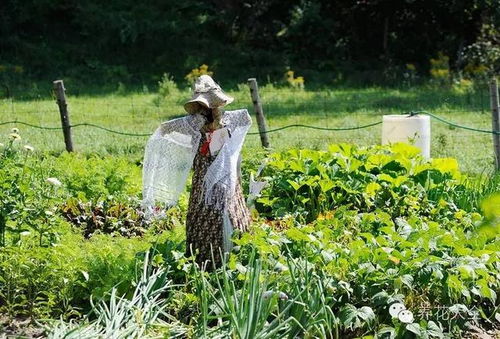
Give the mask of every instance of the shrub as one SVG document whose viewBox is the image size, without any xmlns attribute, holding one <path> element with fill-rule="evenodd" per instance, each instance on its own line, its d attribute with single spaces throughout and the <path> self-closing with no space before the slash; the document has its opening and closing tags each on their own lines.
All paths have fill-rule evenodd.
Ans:
<svg viewBox="0 0 500 339">
<path fill-rule="evenodd" d="M 304 88 L 304 79 L 302 76 L 296 77 L 294 75 L 294 71 L 290 70 L 288 70 L 285 74 L 285 80 L 286 84 L 292 88 L 296 89 L 300 89 L 303 90 Z"/>
<path fill-rule="evenodd" d="M 449 57 L 439 51 L 437 58 L 430 58 L 430 75 L 434 82 L 440 85 L 445 85 L 449 84 L 450 74 Z"/>
<path fill-rule="evenodd" d="M 159 96 L 163 99 L 170 96 L 177 95 L 179 94 L 179 90 L 172 76 L 168 73 L 164 73 L 161 79 L 158 83 L 158 92 Z"/>
<path fill-rule="evenodd" d="M 83 241 L 82 236 L 66 233 L 58 246 L 50 247 L 10 247 L 0 250 L 0 305 L 0 309 L 12 316 L 27 316 L 36 318 L 80 315 L 87 311 L 90 305 L 90 294 L 99 299 L 106 295 L 114 286 L 120 294 L 128 294 L 131 290 L 131 283 L 136 275 L 137 254 L 147 249 L 150 244 L 142 241 L 123 238 L 112 238 L 108 236 L 97 236 L 88 241 Z"/>
<path fill-rule="evenodd" d="M 211 76 L 214 74 L 213 72 L 208 70 L 209 66 L 203 63 L 200 67 L 192 69 L 185 77 L 185 78 L 190 85 L 194 84 L 197 78 L 201 76 L 202 75 L 207 75 Z"/>
<path fill-rule="evenodd" d="M 464 196 L 470 195 L 464 181 L 464 177 L 458 170 L 458 163 L 453 159 L 437 159 L 427 162 L 419 154 L 419 149 L 413 146 L 402 144 L 380 147 L 360 148 L 347 144 L 331 145 L 328 151 L 299 150 L 295 149 L 273 155 L 264 172 L 264 178 L 269 182 L 257 202 L 257 209 L 264 216 L 275 218 L 290 214 L 306 222 L 314 221 L 319 215 L 345 205 L 357 210 L 370 212 L 380 208 L 386 211 L 394 218 L 414 214 L 425 216 L 431 214 L 442 200 L 460 206 Z M 473 211 L 477 209 L 477 205 L 464 204 Z"/>
</svg>

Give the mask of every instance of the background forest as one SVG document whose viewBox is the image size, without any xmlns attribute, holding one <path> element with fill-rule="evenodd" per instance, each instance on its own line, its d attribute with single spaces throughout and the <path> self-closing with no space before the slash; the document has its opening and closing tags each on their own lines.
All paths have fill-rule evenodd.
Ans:
<svg viewBox="0 0 500 339">
<path fill-rule="evenodd" d="M 116 88 L 118 82 L 139 87 L 156 83 L 164 72 L 168 72 L 179 83 L 192 68 L 207 63 L 225 85 L 236 84 L 251 76 L 272 81 L 280 79 L 289 68 L 304 76 L 311 85 L 351 84 L 356 85 L 388 85 L 400 83 L 409 63 L 418 74 L 429 75 L 430 61 L 440 53 L 449 57 L 451 71 L 466 71 L 486 75 L 499 69 L 500 41 L 498 26 L 500 19 L 500 4 L 498 0 L 292 0 L 288 1 L 272 0 L 241 1 L 231 0 L 153 0 L 141 1 L 129 0 L 111 1 L 3 0 L 0 10 L 0 80 L 6 95 L 28 79 L 34 80 L 63 78 L 81 85 Z"/>
</svg>

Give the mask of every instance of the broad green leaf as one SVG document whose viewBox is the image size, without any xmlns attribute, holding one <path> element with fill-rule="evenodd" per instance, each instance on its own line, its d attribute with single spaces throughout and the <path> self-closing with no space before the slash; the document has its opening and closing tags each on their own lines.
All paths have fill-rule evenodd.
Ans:
<svg viewBox="0 0 500 339">
<path fill-rule="evenodd" d="M 478 285 L 481 296 L 489 299 L 495 302 L 496 300 L 497 295 L 495 291 L 488 286 L 488 283 L 486 279 L 481 279 L 477 281 L 477 285 Z"/>
<path fill-rule="evenodd" d="M 294 181 L 290 180 L 287 180 L 288 183 L 293 187 L 295 191 L 298 191 L 303 185 L 303 183 L 298 183 Z"/>
<path fill-rule="evenodd" d="M 362 307 L 358 309 L 358 313 L 357 314 L 359 317 L 367 322 L 372 322 L 376 317 L 371 307 L 367 306 L 362 306 Z"/>
<path fill-rule="evenodd" d="M 300 230 L 296 228 L 291 228 L 286 231 L 286 233 L 287 237 L 292 240 L 297 241 L 305 241 L 309 242 L 311 240 L 308 235 L 304 233 Z"/>
<path fill-rule="evenodd" d="M 434 337 L 440 338 L 444 338 L 444 335 L 441 329 L 435 322 L 431 321 L 429 321 L 427 325 L 427 332 L 429 336 Z"/>
<path fill-rule="evenodd" d="M 356 319 L 357 315 L 357 308 L 351 304 L 347 303 L 341 309 L 339 313 L 339 318 L 342 324 L 346 327 L 350 327 L 355 324 Z"/>
<path fill-rule="evenodd" d="M 381 189 L 381 187 L 378 183 L 372 182 L 366 186 L 365 191 L 369 196 L 375 196 L 376 192 Z"/>
<path fill-rule="evenodd" d="M 411 323 L 406 325 L 406 330 L 415 334 L 418 336 L 422 335 L 421 334 L 421 328 L 419 324 L 417 323 Z"/>
<path fill-rule="evenodd" d="M 320 180 L 319 183 L 320 186 L 322 191 L 325 192 L 326 192 L 332 189 L 335 185 L 333 181 L 331 180 Z"/>
<path fill-rule="evenodd" d="M 460 178 L 460 175 L 458 163 L 456 159 L 452 158 L 440 158 L 436 159 L 433 159 L 431 162 L 432 167 L 437 170 L 438 170 L 442 173 L 448 173 L 452 174 L 453 178 L 458 179 Z"/>
<path fill-rule="evenodd" d="M 392 327 L 387 326 L 386 326 L 381 327 L 377 332 L 377 336 L 381 337 L 382 338 L 392 339 L 396 338 L 396 330 Z"/>
<path fill-rule="evenodd" d="M 391 150 L 395 153 L 400 154 L 408 158 L 413 158 L 421 154 L 421 150 L 418 147 L 405 143 L 398 142 L 391 145 Z"/>
</svg>

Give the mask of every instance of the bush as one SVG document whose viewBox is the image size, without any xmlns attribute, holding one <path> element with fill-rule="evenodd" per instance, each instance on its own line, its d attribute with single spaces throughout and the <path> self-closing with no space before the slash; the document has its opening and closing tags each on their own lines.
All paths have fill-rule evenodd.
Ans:
<svg viewBox="0 0 500 339">
<path fill-rule="evenodd" d="M 292 150 L 272 155 L 264 172 L 264 179 L 268 181 L 267 187 L 263 190 L 261 198 L 257 200 L 257 209 L 264 216 L 272 218 L 284 217 L 289 214 L 306 222 L 313 221 L 323 214 L 342 206 L 348 206 L 354 210 L 370 212 L 380 208 L 386 211 L 393 217 L 413 215 L 427 216 L 434 212 L 441 201 L 460 206 L 470 193 L 465 184 L 465 177 L 458 170 L 458 165 L 455 159 L 437 159 L 427 162 L 419 154 L 419 148 L 399 143 L 392 146 L 376 146 L 368 148 L 360 148 L 347 144 L 331 145 L 328 151 Z M 477 209 L 477 203 L 473 206 L 464 204 L 473 211 Z"/>
<path fill-rule="evenodd" d="M 46 248 L 40 247 L 13 247 L 3 248 L 0 252 L 0 297 L 1 311 L 13 316 L 27 316 L 37 318 L 81 315 L 90 308 L 90 296 L 99 299 L 115 286 L 120 295 L 131 292 L 131 283 L 136 276 L 137 255 L 147 249 L 149 244 L 143 241 L 123 238 L 113 238 L 109 236 L 97 236 L 87 242 L 79 235 L 67 233 L 58 246 Z"/>
</svg>

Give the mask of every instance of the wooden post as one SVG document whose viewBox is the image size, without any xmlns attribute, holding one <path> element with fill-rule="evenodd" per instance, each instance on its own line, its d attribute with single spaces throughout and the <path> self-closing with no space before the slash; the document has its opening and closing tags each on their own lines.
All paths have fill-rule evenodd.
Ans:
<svg viewBox="0 0 500 339">
<path fill-rule="evenodd" d="M 499 132 L 500 134 L 500 116 L 499 99 L 498 86 L 496 78 L 493 78 L 490 84 L 490 102 L 492 114 L 492 130 L 497 132 L 498 134 L 493 134 L 493 143 L 495 159 L 495 167 L 498 172 L 500 169 L 500 137 Z"/>
<path fill-rule="evenodd" d="M 269 143 L 267 132 L 267 126 L 258 90 L 258 86 L 257 82 L 255 78 L 249 78 L 248 81 L 253 104 L 256 115 L 261 142 L 263 147 L 268 149 Z"/>
<path fill-rule="evenodd" d="M 60 114 L 66 149 L 69 153 L 73 151 L 73 146 L 71 132 L 71 127 L 69 118 L 69 114 L 66 100 L 65 91 L 63 80 L 57 80 L 53 82 L 54 90 L 57 99 L 57 103 L 59 107 Z"/>
</svg>

